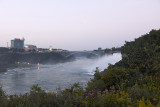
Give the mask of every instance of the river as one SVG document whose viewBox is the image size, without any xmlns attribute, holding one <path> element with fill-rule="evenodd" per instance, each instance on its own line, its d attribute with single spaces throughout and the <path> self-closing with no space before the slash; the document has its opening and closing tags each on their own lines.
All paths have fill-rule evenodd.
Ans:
<svg viewBox="0 0 160 107">
<path fill-rule="evenodd" d="M 94 70 L 97 68 L 95 67 L 99 67 L 100 72 L 101 71 L 108 67 L 108 63 L 113 64 L 121 60 L 121 55 L 120 53 L 116 53 L 112 55 L 105 55 L 105 56 L 93 59 L 81 58 L 80 57 L 75 60 L 75 61 L 63 63 L 55 64 L 46 64 L 44 65 L 40 64 L 38 68 L 38 66 L 30 67 L 16 68 L 8 69 L 7 72 L 1 72 L 0 75 L 0 83 L 4 91 L 8 94 L 23 94 L 27 92 L 29 92 L 31 86 L 38 84 L 43 89 L 47 91 L 53 91 L 57 89 L 55 88 L 59 88 L 63 89 L 66 88 L 70 85 L 75 83 L 78 82 L 82 85 L 85 86 L 90 79 L 93 78 Z"/>
</svg>

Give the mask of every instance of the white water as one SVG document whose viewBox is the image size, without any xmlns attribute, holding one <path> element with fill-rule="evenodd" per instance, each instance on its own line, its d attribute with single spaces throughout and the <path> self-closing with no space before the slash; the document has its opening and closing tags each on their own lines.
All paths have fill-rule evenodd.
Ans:
<svg viewBox="0 0 160 107">
<path fill-rule="evenodd" d="M 39 65 L 39 69 L 38 71 L 37 67 L 25 68 L 20 68 L 10 69 L 6 72 L 0 73 L 0 82 L 2 86 L 4 91 L 6 91 L 7 94 L 17 94 L 29 92 L 31 86 L 35 84 L 37 84 L 44 89 L 49 91 L 54 90 L 59 87 L 63 89 L 76 82 L 78 82 L 84 85 L 91 79 L 89 78 L 93 78 L 94 70 L 95 72 L 96 67 L 99 67 L 100 72 L 108 67 L 108 63 L 113 64 L 121 60 L 121 54 L 117 53 L 118 54 L 108 55 L 98 58 L 94 59 L 80 58 L 72 62 L 69 62 L 51 65 Z"/>
<path fill-rule="evenodd" d="M 108 67 L 108 64 L 114 64 L 119 61 L 120 61 L 122 57 L 121 54 L 117 53 L 116 54 L 110 55 L 106 55 L 97 59 L 93 60 L 93 63 L 92 63 L 87 67 L 86 68 L 88 72 L 88 74 L 89 74 L 93 75 L 94 73 L 95 68 L 98 67 L 100 71 L 102 71 Z"/>
</svg>

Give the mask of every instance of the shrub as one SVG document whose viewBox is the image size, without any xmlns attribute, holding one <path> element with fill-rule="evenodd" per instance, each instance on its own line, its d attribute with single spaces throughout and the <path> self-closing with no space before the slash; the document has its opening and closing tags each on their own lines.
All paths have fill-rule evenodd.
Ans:
<svg viewBox="0 0 160 107">
<path fill-rule="evenodd" d="M 128 78 L 128 73 L 126 69 L 118 67 L 114 67 L 116 68 L 111 68 L 103 72 L 101 79 L 104 81 L 106 88 L 110 89 L 109 88 L 109 87 L 114 86 L 116 86 L 117 90 L 120 86 L 120 83 Z"/>
</svg>

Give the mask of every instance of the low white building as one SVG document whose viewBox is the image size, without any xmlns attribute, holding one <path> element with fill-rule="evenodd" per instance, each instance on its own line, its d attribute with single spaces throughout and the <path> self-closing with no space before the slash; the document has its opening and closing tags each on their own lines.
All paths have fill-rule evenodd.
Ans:
<svg viewBox="0 0 160 107">
<path fill-rule="evenodd" d="M 31 51 L 38 51 L 38 48 L 34 45 L 25 45 L 24 48 L 26 52 Z"/>
</svg>

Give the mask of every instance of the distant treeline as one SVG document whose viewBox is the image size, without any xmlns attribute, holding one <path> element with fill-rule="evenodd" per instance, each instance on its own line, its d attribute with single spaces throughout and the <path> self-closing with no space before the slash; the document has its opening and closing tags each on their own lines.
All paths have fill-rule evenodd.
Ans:
<svg viewBox="0 0 160 107">
<path fill-rule="evenodd" d="M 25 49 L 9 48 L 4 47 L 0 47 L 0 53 L 10 53 L 8 52 L 12 53 L 21 52 L 25 52 Z M 44 52 L 48 51 L 49 53 L 49 49 L 45 48 L 38 48 L 39 53 L 40 52 Z M 59 49 L 53 49 L 53 51 L 55 51 L 59 50 L 69 52 L 67 50 Z M 36 52 L 36 50 L 34 48 L 33 50 L 29 50 L 28 52 Z"/>
<path fill-rule="evenodd" d="M 110 53 L 121 52 L 121 47 L 111 47 L 113 48 L 108 48 L 100 50 L 93 50 L 95 51 L 98 52 L 96 51 L 101 51 L 105 53 Z"/>
<path fill-rule="evenodd" d="M 20 49 L 12 48 L 0 47 L 0 53 L 4 53 L 15 52 L 13 53 L 18 52 L 24 52 L 24 49 Z"/>
<path fill-rule="evenodd" d="M 121 51 L 121 47 L 112 47 L 111 49 L 107 48 L 103 51 L 106 53 L 119 51 L 120 53 Z"/>
</svg>

